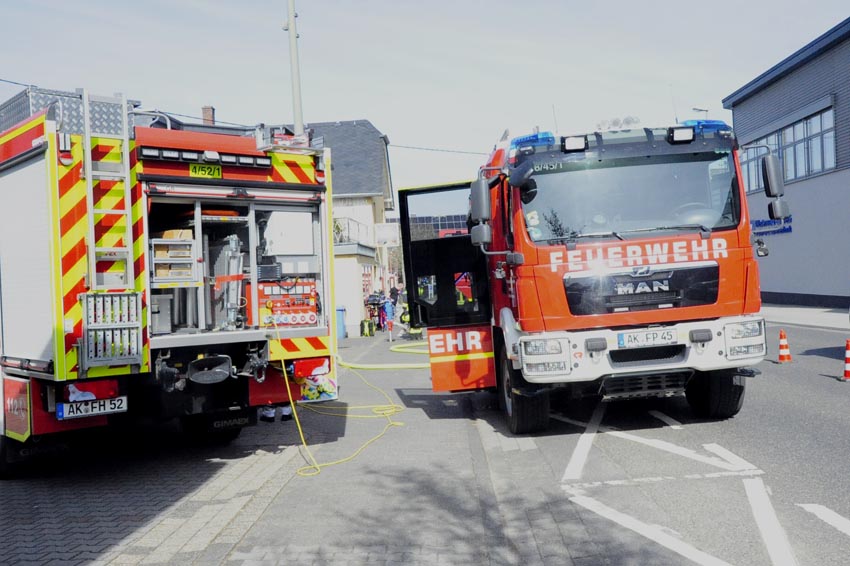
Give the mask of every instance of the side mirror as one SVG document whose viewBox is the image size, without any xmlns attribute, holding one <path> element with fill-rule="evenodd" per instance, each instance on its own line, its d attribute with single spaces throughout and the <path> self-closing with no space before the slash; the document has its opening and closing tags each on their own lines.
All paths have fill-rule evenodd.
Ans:
<svg viewBox="0 0 850 566">
<path fill-rule="evenodd" d="M 788 218 L 791 214 L 789 205 L 784 201 L 778 199 L 770 202 L 768 206 L 769 219 L 773 220 L 778 220 Z"/>
<path fill-rule="evenodd" d="M 779 161 L 775 154 L 768 154 L 762 158 L 761 162 L 762 178 L 763 176 L 765 194 L 769 197 L 774 198 L 784 196 L 784 182 Z"/>
<path fill-rule="evenodd" d="M 492 230 L 490 224 L 478 224 L 473 226 L 470 231 L 471 243 L 476 246 L 483 245 L 489 245 L 492 241 Z"/>
<path fill-rule="evenodd" d="M 532 162 L 526 161 L 516 167 L 510 169 L 509 176 L 509 181 L 512 186 L 519 187 L 523 187 L 531 178 L 534 172 Z"/>
<path fill-rule="evenodd" d="M 491 218 L 490 186 L 487 179 L 480 178 L 472 182 L 470 189 L 470 216 L 473 222 L 488 222 Z"/>
</svg>

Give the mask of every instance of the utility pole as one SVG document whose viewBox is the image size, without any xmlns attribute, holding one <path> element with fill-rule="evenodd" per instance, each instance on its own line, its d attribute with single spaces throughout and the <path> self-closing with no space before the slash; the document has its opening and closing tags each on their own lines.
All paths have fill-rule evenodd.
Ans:
<svg viewBox="0 0 850 566">
<path fill-rule="evenodd" d="M 295 136 L 303 136 L 304 130 L 301 102 L 300 71 L 297 42 L 298 36 L 296 26 L 295 0 L 288 0 L 288 19 L 286 24 L 283 28 L 284 31 L 288 31 L 289 37 L 290 54 L 291 76 L 293 103 L 293 111 L 294 115 L 293 119 Z"/>
</svg>

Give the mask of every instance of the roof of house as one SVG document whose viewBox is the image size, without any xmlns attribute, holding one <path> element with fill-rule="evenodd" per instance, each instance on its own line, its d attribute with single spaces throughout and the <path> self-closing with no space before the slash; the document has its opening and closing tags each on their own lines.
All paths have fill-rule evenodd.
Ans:
<svg viewBox="0 0 850 566">
<path fill-rule="evenodd" d="M 848 18 L 757 77 L 722 100 L 723 107 L 729 109 L 771 84 L 777 81 L 831 48 L 850 37 L 850 18 Z"/>
<path fill-rule="evenodd" d="M 313 138 L 322 137 L 325 146 L 331 148 L 333 168 L 333 188 L 335 196 L 382 195 L 386 198 L 392 198 L 387 149 L 389 141 L 372 123 L 365 119 L 360 120 L 311 123 L 306 126 L 313 130 Z"/>
</svg>

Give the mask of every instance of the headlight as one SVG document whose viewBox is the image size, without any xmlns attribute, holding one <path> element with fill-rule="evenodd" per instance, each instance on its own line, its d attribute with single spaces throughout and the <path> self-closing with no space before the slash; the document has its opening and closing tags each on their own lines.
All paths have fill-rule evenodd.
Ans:
<svg viewBox="0 0 850 566">
<path fill-rule="evenodd" d="M 546 339 L 536 339 L 523 342 L 525 355 L 538 355 L 561 354 L 562 350 L 561 344 L 558 340 Z"/>
<path fill-rule="evenodd" d="M 734 323 L 726 325 L 726 331 L 728 338 L 735 340 L 758 337 L 762 335 L 762 325 L 761 321 L 747 321 L 749 322 Z"/>
<path fill-rule="evenodd" d="M 764 344 L 750 344 L 752 345 L 731 346 L 729 349 L 729 356 L 734 357 L 755 356 L 764 354 Z"/>
</svg>

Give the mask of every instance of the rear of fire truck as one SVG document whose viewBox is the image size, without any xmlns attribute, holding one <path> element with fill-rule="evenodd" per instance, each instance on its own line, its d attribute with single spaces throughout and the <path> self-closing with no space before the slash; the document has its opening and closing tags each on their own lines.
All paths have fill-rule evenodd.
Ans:
<svg viewBox="0 0 850 566">
<path fill-rule="evenodd" d="M 314 147 L 282 127 L 240 128 L 184 124 L 158 112 L 145 112 L 123 97 L 103 97 L 30 88 L 1 106 L 3 118 L 18 117 L 0 133 L 0 393 L 4 401 L 0 424 L 0 465 L 33 451 L 33 441 L 67 431 L 104 425 L 126 413 L 164 420 L 178 418 L 191 433 L 224 441 L 235 438 L 243 426 L 256 423 L 257 408 L 337 397 L 333 350 L 335 318 L 324 305 L 332 305 L 330 213 L 329 150 Z"/>
<path fill-rule="evenodd" d="M 737 144 L 729 126 L 719 121 L 694 121 L 667 128 L 647 128 L 561 137 L 544 132 L 504 142 L 472 183 L 403 191 L 401 202 L 402 230 L 414 323 L 428 328 L 434 389 L 439 390 L 496 389 L 511 432 L 522 433 L 547 427 L 552 397 L 621 399 L 684 394 L 697 415 L 726 419 L 741 410 L 746 379 L 767 353 L 755 256 L 768 253 L 761 243 L 754 254 L 747 204 L 737 156 Z M 462 218 L 470 225 L 469 234 L 442 238 L 423 229 L 425 218 Z M 781 197 L 782 183 L 775 157 L 767 157 L 764 167 L 767 195 Z M 451 301 L 456 281 L 464 280 L 471 291 L 470 300 Z M 770 217 L 787 217 L 787 204 L 778 199 L 770 204 Z"/>
</svg>

